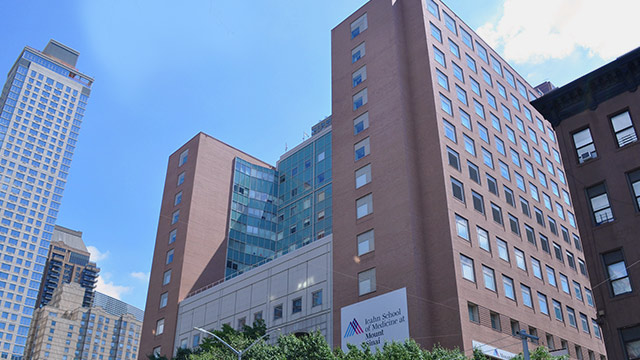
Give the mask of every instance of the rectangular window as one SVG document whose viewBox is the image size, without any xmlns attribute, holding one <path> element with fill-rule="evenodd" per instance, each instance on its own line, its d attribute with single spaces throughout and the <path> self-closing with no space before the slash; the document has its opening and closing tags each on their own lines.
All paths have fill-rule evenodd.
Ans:
<svg viewBox="0 0 640 360">
<path fill-rule="evenodd" d="M 171 280 L 171 274 L 172 270 L 170 269 L 166 271 L 165 271 L 163 275 L 163 286 L 169 284 Z"/>
<path fill-rule="evenodd" d="M 175 206 L 181 203 L 182 199 L 182 191 L 181 191 L 177 193 L 174 198 L 174 206 Z"/>
<path fill-rule="evenodd" d="M 510 175 L 508 165 L 504 163 L 501 161 L 499 161 L 499 166 L 502 177 L 509 181 L 510 181 Z"/>
<path fill-rule="evenodd" d="M 574 292 L 577 300 L 582 301 L 583 301 L 582 291 L 581 290 L 581 286 L 578 282 L 574 281 L 573 280 Z"/>
<path fill-rule="evenodd" d="M 585 287 L 584 289 L 585 291 L 585 296 L 587 300 L 588 305 L 592 307 L 594 307 L 593 296 L 592 291 L 589 289 Z"/>
<path fill-rule="evenodd" d="M 446 27 L 453 33 L 457 35 L 458 35 L 456 24 L 455 20 L 449 15 L 444 11 L 443 10 L 443 14 Z"/>
<path fill-rule="evenodd" d="M 461 171 L 459 154 L 455 151 L 447 147 L 447 152 L 448 164 L 454 168 L 459 171 Z"/>
<path fill-rule="evenodd" d="M 474 79 L 470 76 L 469 77 L 469 78 L 472 90 L 475 94 L 481 97 L 482 95 L 481 96 L 480 84 Z"/>
<path fill-rule="evenodd" d="M 497 331 L 501 331 L 501 327 L 500 316 L 499 314 L 494 312 L 490 312 L 490 316 L 491 324 L 492 329 L 493 329 Z"/>
<path fill-rule="evenodd" d="M 323 302 L 322 289 L 312 292 L 312 307 L 314 307 L 322 305 Z"/>
<path fill-rule="evenodd" d="M 494 270 L 490 268 L 483 265 L 482 267 L 483 271 L 483 275 L 484 283 L 485 288 L 495 292 L 496 291 L 496 287 Z"/>
<path fill-rule="evenodd" d="M 595 319 L 592 318 L 591 321 L 593 329 L 594 335 L 596 338 L 601 339 L 601 335 L 600 328 Z M 639 356 L 640 354 L 640 353 L 638 354 Z"/>
<path fill-rule="evenodd" d="M 542 250 L 550 254 L 551 254 L 548 238 L 542 234 L 539 234 L 539 237 L 541 245 Z"/>
<path fill-rule="evenodd" d="M 188 158 L 188 153 L 189 149 L 185 149 L 180 155 L 179 160 L 179 165 L 177 166 L 181 166 L 187 162 Z"/>
<path fill-rule="evenodd" d="M 486 174 L 487 184 L 489 192 L 493 193 L 494 195 L 498 196 L 498 193 L 497 180 L 490 175 L 488 174 Z"/>
<path fill-rule="evenodd" d="M 464 74 L 462 68 L 452 61 L 451 63 L 453 68 L 454 76 L 463 83 L 464 83 Z"/>
<path fill-rule="evenodd" d="M 501 76 L 502 76 L 502 67 L 499 61 L 492 55 L 490 57 L 490 62 L 493 69 L 493 70 Z"/>
<path fill-rule="evenodd" d="M 440 93 L 441 107 L 442 110 L 448 114 L 452 116 L 453 116 L 453 110 L 451 100 L 444 95 Z"/>
<path fill-rule="evenodd" d="M 431 34 L 438 42 L 442 43 L 442 34 L 440 29 L 432 23 L 430 23 L 430 26 Z"/>
<path fill-rule="evenodd" d="M 297 298 L 292 300 L 292 314 L 294 314 L 302 312 L 302 298 Z"/>
<path fill-rule="evenodd" d="M 523 251 L 516 248 L 514 248 L 514 251 L 516 262 L 517 267 L 524 271 L 527 271 L 525 256 L 524 252 Z"/>
<path fill-rule="evenodd" d="M 492 154 L 487 150 L 483 147 L 480 149 L 482 150 L 483 162 L 485 165 L 492 169 L 494 168 Z"/>
<path fill-rule="evenodd" d="M 498 251 L 499 258 L 507 262 L 509 262 L 510 261 L 507 243 L 503 240 L 496 238 L 496 240 Z"/>
<path fill-rule="evenodd" d="M 166 265 L 167 265 L 173 262 L 174 254 L 174 249 L 170 249 L 166 254 Z"/>
<path fill-rule="evenodd" d="M 498 151 L 500 153 L 505 156 L 506 156 L 505 147 L 504 143 L 498 136 L 494 136 L 495 144 L 496 148 Z"/>
<path fill-rule="evenodd" d="M 433 47 L 434 53 L 434 59 L 442 66 L 446 68 L 446 61 L 444 53 L 440 50 L 434 45 Z"/>
<path fill-rule="evenodd" d="M 482 71 L 483 78 L 485 82 L 490 87 L 494 86 L 493 85 L 491 75 L 483 68 L 481 69 Z"/>
<path fill-rule="evenodd" d="M 563 314 L 562 309 L 561 303 L 555 300 L 552 300 L 552 303 L 556 320 L 563 322 L 564 322 Z"/>
<path fill-rule="evenodd" d="M 177 186 L 179 186 L 184 183 L 185 177 L 185 172 L 183 172 L 178 175 L 177 184 Z"/>
<path fill-rule="evenodd" d="M 533 308 L 533 304 L 532 300 L 531 289 L 527 286 L 523 284 L 521 284 L 521 293 L 523 301 L 523 304 L 528 307 Z"/>
<path fill-rule="evenodd" d="M 366 50 L 365 46 L 365 42 L 362 42 L 362 43 L 352 50 L 351 55 L 352 53 L 352 63 L 354 63 L 361 59 L 361 58 L 365 56 Z"/>
<path fill-rule="evenodd" d="M 487 231 L 482 228 L 478 227 L 477 228 L 477 232 L 478 244 L 480 248 L 488 252 L 491 252 L 490 248 L 490 244 L 489 235 Z"/>
<path fill-rule="evenodd" d="M 541 280 L 542 280 L 541 264 L 540 264 L 539 260 L 535 259 L 536 258 L 531 257 L 531 261 L 533 273 L 535 277 Z"/>
<path fill-rule="evenodd" d="M 474 191 L 472 191 L 473 206 L 475 210 L 480 212 L 480 213 L 484 214 L 484 203 L 482 195 L 479 194 Z"/>
<path fill-rule="evenodd" d="M 474 106 L 475 112 L 480 118 L 485 119 L 485 114 L 483 105 L 480 103 L 475 99 L 474 100 Z"/>
<path fill-rule="evenodd" d="M 469 161 L 467 161 L 468 165 L 469 176 L 471 180 L 472 180 L 478 184 L 481 184 L 480 177 L 479 169 L 476 165 Z"/>
<path fill-rule="evenodd" d="M 563 254 L 562 253 L 562 249 L 560 245 L 554 242 L 553 243 L 553 247 L 555 256 L 560 262 L 564 262 Z"/>
<path fill-rule="evenodd" d="M 519 236 L 520 236 L 519 223 L 518 219 L 514 216 L 510 214 L 508 214 L 510 226 L 511 231 L 515 234 Z"/>
<path fill-rule="evenodd" d="M 627 357 L 630 359 L 640 359 L 640 326 L 636 326 L 631 328 L 621 329 L 620 331 L 620 335 L 625 348 Z"/>
<path fill-rule="evenodd" d="M 463 278 L 468 280 L 472 282 L 475 282 L 475 276 L 473 260 L 470 258 L 461 254 L 460 255 L 461 269 Z"/>
<path fill-rule="evenodd" d="M 529 203 L 527 200 L 521 197 L 520 196 L 520 201 L 522 212 L 525 215 L 530 218 L 531 216 L 530 208 Z"/>
<path fill-rule="evenodd" d="M 462 103 L 466 105 L 468 105 L 468 103 L 466 91 L 461 88 L 457 85 L 456 86 L 456 92 L 458 100 Z"/>
<path fill-rule="evenodd" d="M 438 69 L 436 69 L 437 80 L 439 85 L 443 88 L 448 91 L 449 90 L 449 86 L 448 77 Z"/>
<path fill-rule="evenodd" d="M 463 134 L 465 149 L 468 153 L 474 156 L 476 155 L 475 148 L 474 140 L 469 137 L 465 134 Z"/>
<path fill-rule="evenodd" d="M 549 285 L 554 286 L 552 287 L 557 287 L 556 276 L 555 278 L 555 273 L 554 269 L 547 265 L 546 266 L 546 272 L 547 278 Z"/>
<path fill-rule="evenodd" d="M 376 272 L 374 268 L 358 273 L 358 287 L 360 296 L 376 291 Z"/>
<path fill-rule="evenodd" d="M 368 194 L 363 197 L 356 200 L 357 219 L 359 219 L 372 213 L 373 211 L 372 194 Z"/>
<path fill-rule="evenodd" d="M 549 312 L 547 302 L 547 296 L 539 292 L 537 293 L 538 297 L 539 309 L 542 314 L 549 315 Z"/>
<path fill-rule="evenodd" d="M 567 249 L 566 253 L 569 266 L 573 269 L 576 270 L 575 260 L 574 259 L 574 255 L 570 252 Z"/>
<path fill-rule="evenodd" d="M 626 111 L 614 116 L 610 118 L 612 125 L 617 141 L 618 147 L 622 147 L 633 142 L 637 141 L 637 136 L 629 113 L 630 112 Z"/>
<path fill-rule="evenodd" d="M 169 239 L 168 244 L 171 244 L 175 242 L 177 235 L 177 229 L 173 229 L 170 233 L 169 235 Z"/>
<path fill-rule="evenodd" d="M 369 127 L 369 117 L 368 112 L 366 112 L 354 119 L 354 135 L 356 135 Z"/>
<path fill-rule="evenodd" d="M 510 320 L 511 334 L 513 336 L 519 336 L 520 330 L 520 326 L 518 321 L 512 319 Z"/>
<path fill-rule="evenodd" d="M 591 134 L 590 130 L 591 129 L 587 128 L 577 132 L 572 135 L 579 162 L 582 163 L 586 161 L 597 157 L 597 153 L 595 147 Z"/>
<path fill-rule="evenodd" d="M 513 279 L 510 278 L 504 275 L 502 275 L 503 282 L 503 286 L 505 297 L 506 297 L 512 300 L 515 300 L 514 286 Z"/>
<path fill-rule="evenodd" d="M 577 328 L 576 316 L 575 313 L 574 309 L 568 306 L 566 308 L 569 325 L 572 327 Z"/>
<path fill-rule="evenodd" d="M 372 229 L 370 230 L 358 235 L 357 235 L 358 257 L 364 254 L 375 250 L 375 243 L 374 230 Z"/>
<path fill-rule="evenodd" d="M 451 53 L 455 55 L 458 58 L 460 58 L 460 53 L 459 46 L 450 39 L 449 40 L 449 46 Z"/>
<path fill-rule="evenodd" d="M 464 191 L 463 184 L 459 181 L 451 177 L 450 179 L 451 181 L 452 193 L 454 197 L 463 202 L 465 202 Z"/>
<path fill-rule="evenodd" d="M 568 277 L 561 273 L 559 273 L 560 282 L 562 291 L 569 295 L 571 294 L 570 291 Z"/>
<path fill-rule="evenodd" d="M 367 88 L 365 88 L 353 96 L 353 112 L 368 103 L 368 92 Z"/>
<path fill-rule="evenodd" d="M 155 335 L 157 336 L 163 334 L 164 330 L 164 318 L 157 320 L 156 324 L 156 328 Z"/>
<path fill-rule="evenodd" d="M 473 322 L 479 323 L 479 315 L 478 306 L 474 304 L 470 303 L 468 303 L 468 308 L 469 320 Z"/>
<path fill-rule="evenodd" d="M 459 114 L 461 122 L 467 129 L 472 130 L 471 119 L 470 115 L 460 108 L 459 109 Z"/>
<path fill-rule="evenodd" d="M 455 217 L 456 227 L 456 231 L 457 235 L 466 240 L 469 240 L 469 227 L 467 219 L 464 218 L 456 214 Z"/>
<path fill-rule="evenodd" d="M 627 176 L 631 188 L 632 196 L 634 199 L 634 203 L 637 211 L 640 211 L 640 170 L 635 170 L 635 171 L 628 173 Z"/>
<path fill-rule="evenodd" d="M 367 137 L 354 145 L 354 153 L 355 161 L 357 161 L 370 154 L 370 144 L 369 137 Z"/>
<path fill-rule="evenodd" d="M 366 66 L 367 65 L 363 66 L 352 74 L 352 87 L 356 87 L 357 86 L 361 83 L 366 80 L 367 77 Z"/>
<path fill-rule="evenodd" d="M 586 266 L 583 260 L 582 259 L 578 259 L 578 263 L 580 270 L 581 274 L 584 274 L 582 275 L 587 276 Z"/>
<path fill-rule="evenodd" d="M 608 199 L 607 192 L 604 182 L 586 189 L 587 194 L 591 208 L 593 219 L 596 225 L 600 225 L 614 220 L 614 218 L 609 200 Z"/>
<path fill-rule="evenodd" d="M 179 220 L 179 216 L 180 210 L 176 210 L 172 215 L 171 222 L 172 225 L 177 223 Z"/>
<path fill-rule="evenodd" d="M 368 28 L 367 15 L 366 13 L 365 13 L 353 22 L 352 22 L 350 26 L 351 28 L 351 37 L 352 39 L 356 37 Z"/>
<path fill-rule="evenodd" d="M 621 250 L 617 250 L 609 253 L 603 254 L 603 259 L 609 279 L 610 289 L 613 296 L 616 296 L 628 293 L 632 291 L 630 279 L 627 271 L 627 267 Z"/>
<path fill-rule="evenodd" d="M 466 54 L 466 58 L 467 66 L 475 73 L 477 73 L 477 68 L 475 60 L 470 56 L 470 55 Z"/>
<path fill-rule="evenodd" d="M 167 306 L 168 300 L 168 292 L 164 292 L 166 293 L 161 294 L 160 299 L 160 303 L 159 308 L 163 308 Z"/>
<path fill-rule="evenodd" d="M 274 306 L 273 315 L 273 319 L 274 321 L 282 319 L 283 315 L 283 305 L 281 304 Z"/>
<path fill-rule="evenodd" d="M 369 164 L 355 171 L 355 183 L 356 189 L 357 189 L 371 182 L 371 164 Z"/>
<path fill-rule="evenodd" d="M 503 224 L 503 220 L 501 208 L 498 206 L 492 203 L 491 202 L 492 214 L 493 220 L 498 223 L 502 225 Z"/>
</svg>

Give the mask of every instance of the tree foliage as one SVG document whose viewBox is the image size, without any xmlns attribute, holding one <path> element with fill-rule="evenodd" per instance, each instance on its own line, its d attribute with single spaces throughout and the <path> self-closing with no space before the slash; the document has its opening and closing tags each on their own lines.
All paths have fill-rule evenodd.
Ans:
<svg viewBox="0 0 640 360">
<path fill-rule="evenodd" d="M 243 360 L 269 359 L 276 360 L 488 360 L 484 354 L 476 348 L 470 358 L 457 349 L 447 349 L 437 346 L 430 350 L 423 349 L 413 340 L 408 340 L 403 343 L 387 343 L 380 349 L 374 352 L 365 343 L 360 346 L 349 345 L 346 353 L 339 348 L 332 351 L 322 334 L 318 332 L 298 336 L 292 334 L 279 336 L 274 345 L 261 340 L 245 354 L 241 355 Z M 178 349 L 176 356 L 171 360 L 237 360 L 238 356 L 220 342 L 212 337 L 205 337 L 199 346 L 193 349 Z M 245 349 L 262 337 L 266 332 L 264 321 L 259 320 L 251 326 L 245 325 L 241 332 L 225 324 L 221 330 L 211 331 L 236 349 Z M 531 360 L 565 360 L 565 357 L 552 357 L 545 347 L 539 347 L 531 352 Z M 149 355 L 149 360 L 169 360 L 165 357 L 156 357 Z M 522 360 L 524 356 L 520 354 L 512 360 Z"/>
</svg>

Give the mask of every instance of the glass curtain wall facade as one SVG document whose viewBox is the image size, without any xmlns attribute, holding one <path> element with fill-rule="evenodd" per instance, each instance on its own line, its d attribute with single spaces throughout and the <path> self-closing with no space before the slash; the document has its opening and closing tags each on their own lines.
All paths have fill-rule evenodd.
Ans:
<svg viewBox="0 0 640 360">
<path fill-rule="evenodd" d="M 0 315 L 0 330 L 5 334 L 0 341 L 0 358 L 22 359 L 29 329 L 48 253 L 54 227 L 93 80 L 73 68 L 79 54 L 73 50 L 52 40 L 42 52 L 26 47 L 10 71 L 0 98 L 1 111 L 0 116 L 0 175 L 2 179 L 0 187 L 0 295 L 3 305 Z M 52 54 L 65 55 L 65 62 L 58 60 Z"/>
</svg>

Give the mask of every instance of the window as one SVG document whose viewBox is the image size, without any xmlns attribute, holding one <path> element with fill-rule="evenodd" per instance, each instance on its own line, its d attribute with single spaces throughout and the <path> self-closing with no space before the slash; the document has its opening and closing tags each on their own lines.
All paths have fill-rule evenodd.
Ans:
<svg viewBox="0 0 640 360">
<path fill-rule="evenodd" d="M 487 231 L 482 228 L 478 227 L 477 228 L 477 234 L 479 247 L 484 250 L 488 252 L 490 252 L 490 246 L 489 235 Z"/>
<path fill-rule="evenodd" d="M 487 128 L 482 125 L 483 124 L 478 123 L 478 132 L 480 136 L 481 139 L 488 144 L 490 143 L 489 139 L 488 132 Z"/>
<path fill-rule="evenodd" d="M 622 147 L 633 142 L 637 141 L 637 136 L 629 113 L 630 112 L 626 111 L 610 118 L 616 138 L 618 147 Z"/>
<path fill-rule="evenodd" d="M 500 132 L 502 132 L 501 126 L 500 119 L 490 112 L 490 116 L 492 123 L 493 128 L 497 131 Z"/>
<path fill-rule="evenodd" d="M 483 67 L 482 69 L 482 73 L 484 81 L 490 86 L 488 87 L 492 87 L 493 85 L 492 81 L 491 76 Z"/>
<path fill-rule="evenodd" d="M 371 164 L 369 164 L 355 171 L 355 183 L 356 189 L 361 187 L 371 182 Z"/>
<path fill-rule="evenodd" d="M 169 235 L 169 239 L 168 244 L 171 244 L 175 242 L 177 235 L 177 229 L 173 229 L 170 233 Z"/>
<path fill-rule="evenodd" d="M 460 53 L 459 46 L 450 39 L 449 40 L 449 46 L 451 53 L 455 55 L 458 58 L 460 58 Z"/>
<path fill-rule="evenodd" d="M 369 136 L 361 141 L 355 144 L 354 147 L 355 161 L 357 161 L 370 154 L 370 145 Z"/>
<path fill-rule="evenodd" d="M 355 71 L 352 75 L 352 87 L 355 87 L 361 83 L 366 80 L 367 76 L 366 69 L 366 65 Z"/>
<path fill-rule="evenodd" d="M 373 194 L 368 194 L 363 197 L 356 200 L 357 218 L 358 219 L 359 219 L 372 213 L 373 212 L 372 195 Z"/>
<path fill-rule="evenodd" d="M 491 328 L 497 331 L 501 331 L 500 315 L 499 314 L 494 312 L 490 312 Z"/>
<path fill-rule="evenodd" d="M 470 83 L 471 83 L 472 91 L 477 95 L 481 97 L 482 96 L 481 94 L 480 85 L 476 80 L 471 77 L 469 77 Z"/>
<path fill-rule="evenodd" d="M 312 307 L 314 307 L 322 305 L 323 300 L 322 297 L 322 289 L 312 292 Z"/>
<path fill-rule="evenodd" d="M 582 163 L 590 159 L 597 157 L 595 146 L 591 135 L 590 128 L 585 129 L 577 132 L 572 135 L 579 162 Z"/>
<path fill-rule="evenodd" d="M 469 161 L 468 160 L 468 164 L 469 178 L 478 184 L 481 184 L 480 179 L 480 174 L 479 169 L 476 165 Z"/>
<path fill-rule="evenodd" d="M 435 46 L 433 46 L 434 54 L 434 59 L 441 65 L 446 68 L 446 62 L 444 53 L 441 51 Z"/>
<path fill-rule="evenodd" d="M 292 300 L 292 314 L 294 314 L 302 312 L 302 298 L 297 298 Z"/>
<path fill-rule="evenodd" d="M 517 151 L 512 148 L 510 148 L 511 159 L 513 163 L 514 164 L 519 167 L 521 167 L 521 164 L 519 155 Z"/>
<path fill-rule="evenodd" d="M 636 208 L 637 211 L 640 211 L 640 170 L 636 170 L 634 171 L 627 174 L 627 175 L 631 188 L 631 190 Z"/>
<path fill-rule="evenodd" d="M 614 219 L 610 203 L 609 202 L 606 188 L 604 183 L 591 187 L 586 190 L 589 201 L 591 208 L 592 213 L 596 226 L 609 222 L 613 221 Z"/>
<path fill-rule="evenodd" d="M 480 103 L 475 99 L 474 100 L 474 106 L 475 112 L 480 118 L 485 119 L 484 106 Z"/>
<path fill-rule="evenodd" d="M 352 63 L 354 63 L 361 59 L 365 55 L 366 51 L 365 46 L 365 42 L 362 42 L 362 43 L 352 50 L 351 55 L 352 53 Z"/>
<path fill-rule="evenodd" d="M 374 268 L 358 273 L 358 287 L 360 296 L 376 291 L 376 275 L 375 268 Z"/>
<path fill-rule="evenodd" d="M 516 248 L 514 248 L 514 251 L 516 262 L 517 267 L 524 271 L 527 271 L 525 256 L 523 251 Z"/>
<path fill-rule="evenodd" d="M 551 254 L 548 238 L 542 234 L 539 234 L 539 237 L 542 250 L 550 254 Z"/>
<path fill-rule="evenodd" d="M 353 96 L 353 109 L 354 111 L 367 104 L 368 100 L 368 92 L 367 88 L 365 88 Z"/>
<path fill-rule="evenodd" d="M 626 351 L 628 359 L 640 359 L 640 326 L 636 326 L 631 328 L 621 329 L 620 331 L 620 335 Z"/>
<path fill-rule="evenodd" d="M 503 240 L 496 238 L 496 241 L 498 249 L 498 254 L 501 259 L 507 262 L 509 262 L 510 261 L 507 243 Z"/>
<path fill-rule="evenodd" d="M 442 43 L 442 35 L 441 30 L 432 23 L 430 23 L 430 26 L 431 34 L 438 42 Z"/>
<path fill-rule="evenodd" d="M 592 291 L 589 289 L 585 287 L 584 289 L 585 291 L 585 296 L 587 300 L 588 305 L 592 307 L 594 307 L 593 296 Z"/>
<path fill-rule="evenodd" d="M 181 166 L 187 162 L 188 158 L 188 153 L 189 149 L 186 149 L 180 154 L 179 159 L 179 165 L 177 166 Z"/>
<path fill-rule="evenodd" d="M 273 318 L 274 322 L 276 320 L 282 319 L 283 315 L 283 305 L 281 304 L 274 306 L 273 313 Z"/>
<path fill-rule="evenodd" d="M 455 217 L 456 225 L 456 229 L 457 235 L 464 239 L 469 240 L 469 228 L 467 219 L 464 218 L 456 214 Z"/>
<path fill-rule="evenodd" d="M 492 67 L 495 72 L 502 76 L 502 68 L 500 63 L 492 54 L 490 57 L 490 62 Z"/>
<path fill-rule="evenodd" d="M 555 273 L 554 269 L 547 265 L 546 264 L 546 269 L 547 279 L 549 284 L 554 287 L 557 287 L 556 276 L 555 278 Z"/>
<path fill-rule="evenodd" d="M 242 330 L 246 324 L 246 317 L 240 317 L 242 318 L 238 319 L 237 325 L 237 329 Z"/>
<path fill-rule="evenodd" d="M 553 243 L 553 247 L 555 256 L 560 262 L 564 262 L 563 254 L 562 253 L 562 249 L 560 245 L 554 242 Z"/>
<path fill-rule="evenodd" d="M 171 263 L 172 263 L 174 255 L 174 249 L 170 249 L 166 254 L 166 263 L 167 265 Z"/>
<path fill-rule="evenodd" d="M 467 136 L 468 135 L 463 134 L 465 150 L 470 154 L 474 156 L 476 155 L 475 150 L 475 145 L 473 140 Z"/>
<path fill-rule="evenodd" d="M 541 264 L 540 264 L 539 260 L 535 259 L 536 258 L 531 257 L 531 261 L 533 273 L 535 277 L 541 280 L 542 280 Z"/>
<path fill-rule="evenodd" d="M 617 250 L 603 255 L 604 262 L 609 278 L 610 288 L 613 296 L 616 296 L 631 292 L 632 290 L 630 281 L 623 255 L 621 250 Z"/>
<path fill-rule="evenodd" d="M 505 185 L 503 188 L 505 196 L 505 199 L 508 204 L 514 207 L 516 206 L 515 203 L 514 194 L 512 190 L 508 187 Z"/>
<path fill-rule="evenodd" d="M 482 267 L 483 271 L 483 275 L 484 283 L 485 288 L 495 292 L 496 290 L 495 277 L 494 270 L 490 268 L 483 265 Z"/>
<path fill-rule="evenodd" d="M 511 319 L 510 322 L 511 332 L 512 336 L 518 336 L 520 332 L 520 326 L 518 321 Z"/>
<path fill-rule="evenodd" d="M 578 259 L 578 262 L 581 274 L 587 276 L 586 266 L 583 260 L 582 259 Z"/>
<path fill-rule="evenodd" d="M 464 83 L 464 74 L 462 68 L 457 65 L 456 63 L 452 62 L 451 63 L 453 68 L 454 74 L 455 77 L 463 83 Z"/>
<path fill-rule="evenodd" d="M 473 260 L 470 258 L 461 254 L 460 255 L 461 269 L 463 278 L 468 280 L 472 282 L 475 282 L 475 276 Z"/>
<path fill-rule="evenodd" d="M 164 330 L 164 318 L 157 320 L 156 324 L 156 328 L 155 335 L 157 336 L 163 334 Z"/>
<path fill-rule="evenodd" d="M 458 100 L 462 103 L 466 105 L 468 105 L 468 103 L 466 91 L 457 85 L 456 86 L 456 92 Z"/>
<path fill-rule="evenodd" d="M 356 135 L 369 127 L 369 119 L 368 112 L 366 112 L 354 119 L 354 135 Z"/>
<path fill-rule="evenodd" d="M 575 270 L 576 268 L 574 257 L 574 255 L 570 252 L 567 249 L 566 253 L 567 257 L 567 261 L 570 267 Z"/>
<path fill-rule="evenodd" d="M 463 202 L 465 202 L 463 184 L 459 181 L 451 177 L 450 180 L 451 180 L 452 192 L 454 197 Z"/>
<path fill-rule="evenodd" d="M 448 164 L 454 168 L 459 171 L 461 170 L 460 165 L 460 163 L 459 154 L 455 151 L 448 147 L 445 149 L 447 150 Z"/>
<path fill-rule="evenodd" d="M 547 302 L 547 298 L 544 294 L 537 292 L 538 298 L 539 308 L 540 312 L 546 315 L 549 315 L 549 312 Z"/>
<path fill-rule="evenodd" d="M 153 348 L 153 355 L 157 357 L 160 357 L 161 355 L 161 351 L 162 351 L 160 346 Z"/>
<path fill-rule="evenodd" d="M 367 14 L 365 13 L 353 22 L 351 24 L 351 37 L 352 39 L 358 36 L 361 32 L 365 31 L 368 27 L 367 16 Z"/>
<path fill-rule="evenodd" d="M 480 212 L 480 213 L 484 214 L 484 203 L 482 195 L 479 194 L 474 191 L 472 191 L 473 206 L 475 210 Z"/>
<path fill-rule="evenodd" d="M 553 307 L 556 320 L 563 322 L 564 322 L 563 314 L 562 309 L 561 303 L 555 300 L 552 300 L 552 305 Z"/>
<path fill-rule="evenodd" d="M 459 109 L 459 114 L 461 122 L 467 129 L 472 130 L 472 127 L 470 115 L 460 108 Z"/>
<path fill-rule="evenodd" d="M 166 271 L 165 271 L 163 275 L 163 286 L 169 284 L 171 280 L 171 269 Z"/>
<path fill-rule="evenodd" d="M 521 205 L 522 213 L 528 217 L 531 217 L 530 209 L 529 204 L 527 200 L 521 197 L 520 198 L 520 203 Z"/>
<path fill-rule="evenodd" d="M 469 320 L 473 322 L 479 323 L 479 317 L 478 306 L 474 304 L 470 303 L 468 303 L 468 308 Z"/>
<path fill-rule="evenodd" d="M 439 9 L 439 8 L 437 4 L 434 0 L 428 0 L 427 2 L 427 6 L 430 13 L 434 16 L 440 20 Z"/>
<path fill-rule="evenodd" d="M 185 177 L 185 172 L 183 172 L 179 174 L 177 180 L 177 186 L 179 186 L 184 183 Z"/>
<path fill-rule="evenodd" d="M 488 174 L 486 174 L 486 175 L 488 190 L 495 195 L 498 196 L 498 193 L 497 180 L 490 175 Z"/>
<path fill-rule="evenodd" d="M 494 167 L 492 155 L 490 152 L 483 147 L 481 148 L 483 159 L 483 163 L 489 167 L 489 168 L 493 169 Z"/>
<path fill-rule="evenodd" d="M 171 222 L 172 225 L 177 223 L 179 220 L 179 214 L 180 210 L 176 210 L 172 215 Z"/>
<path fill-rule="evenodd" d="M 436 69 L 437 80 L 439 85 L 444 88 L 444 89 L 449 90 L 449 88 L 448 77 L 438 69 Z"/>
<path fill-rule="evenodd" d="M 523 301 L 523 304 L 528 307 L 533 308 L 533 304 L 532 300 L 531 289 L 527 286 L 523 284 L 521 284 L 521 293 Z"/>
<path fill-rule="evenodd" d="M 359 256 L 375 250 L 375 243 L 374 230 L 372 229 L 359 235 L 357 235 L 358 255 Z"/>
<path fill-rule="evenodd" d="M 510 278 L 504 275 L 502 276 L 503 282 L 503 286 L 504 292 L 506 297 L 512 300 L 515 300 L 514 286 L 513 279 Z"/>
<path fill-rule="evenodd" d="M 181 191 L 177 193 L 174 198 L 174 206 L 180 204 L 182 200 L 182 191 Z"/>
<path fill-rule="evenodd" d="M 501 208 L 498 206 L 492 203 L 491 202 L 492 214 L 493 220 L 498 223 L 502 225 L 503 224 L 503 220 Z"/>
<path fill-rule="evenodd" d="M 505 156 L 506 156 L 505 147 L 504 143 L 498 136 L 494 136 L 495 144 L 496 148 L 498 151 L 500 153 Z"/>
<path fill-rule="evenodd" d="M 581 286 L 578 282 L 574 281 L 573 282 L 574 288 L 574 292 L 577 300 L 582 301 L 583 301 Z"/>
<path fill-rule="evenodd" d="M 570 295 L 570 292 L 568 280 L 567 276 L 561 273 L 559 273 L 560 280 L 561 286 L 562 291 Z"/>
<path fill-rule="evenodd" d="M 166 293 L 161 294 L 160 299 L 160 308 L 163 308 L 167 306 L 168 298 L 168 292 L 164 292 Z"/>
<path fill-rule="evenodd" d="M 566 308 L 569 325 L 572 327 L 577 328 L 576 317 L 574 309 L 568 306 Z"/>
<path fill-rule="evenodd" d="M 261 311 L 259 311 L 254 313 L 254 321 L 262 320 L 263 318 L 263 312 Z"/>
<path fill-rule="evenodd" d="M 456 133 L 455 126 L 453 125 L 449 122 L 443 119 L 443 124 L 445 136 L 455 143 L 456 141 L 457 143 L 457 138 Z"/>
</svg>

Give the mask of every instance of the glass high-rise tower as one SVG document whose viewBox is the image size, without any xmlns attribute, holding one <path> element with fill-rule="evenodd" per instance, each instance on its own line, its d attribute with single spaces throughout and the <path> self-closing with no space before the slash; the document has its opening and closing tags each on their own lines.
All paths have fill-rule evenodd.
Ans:
<svg viewBox="0 0 640 360">
<path fill-rule="evenodd" d="M 93 80 L 75 68 L 79 56 L 78 52 L 52 39 L 42 52 L 26 46 L 10 70 L 0 97 L 0 178 L 0 303 L 0 334 L 0 358 L 22 360 L 29 328 L 32 318 L 56 220 Z"/>
</svg>

